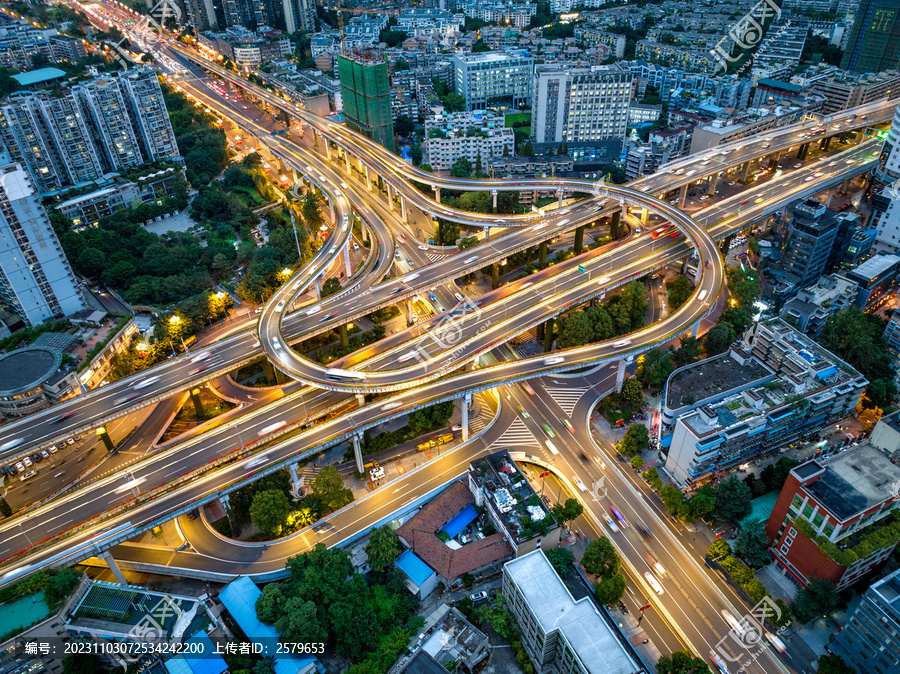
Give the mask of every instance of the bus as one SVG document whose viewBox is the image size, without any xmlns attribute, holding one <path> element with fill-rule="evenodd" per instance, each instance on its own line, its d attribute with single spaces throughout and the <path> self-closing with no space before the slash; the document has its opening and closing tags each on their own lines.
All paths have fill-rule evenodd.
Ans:
<svg viewBox="0 0 900 674">
<path fill-rule="evenodd" d="M 334 381 L 365 381 L 366 377 L 364 373 L 360 372 L 346 370 L 335 368 L 328 368 L 325 372 L 326 379 L 327 378 Z"/>
</svg>

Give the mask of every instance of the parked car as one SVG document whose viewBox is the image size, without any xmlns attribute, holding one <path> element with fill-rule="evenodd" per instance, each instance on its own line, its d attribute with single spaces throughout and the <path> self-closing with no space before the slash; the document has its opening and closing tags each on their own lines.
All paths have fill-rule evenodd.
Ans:
<svg viewBox="0 0 900 674">
<path fill-rule="evenodd" d="M 487 600 L 488 596 L 486 591 L 482 591 L 471 594 L 469 598 L 474 603 L 482 601 Z"/>
</svg>

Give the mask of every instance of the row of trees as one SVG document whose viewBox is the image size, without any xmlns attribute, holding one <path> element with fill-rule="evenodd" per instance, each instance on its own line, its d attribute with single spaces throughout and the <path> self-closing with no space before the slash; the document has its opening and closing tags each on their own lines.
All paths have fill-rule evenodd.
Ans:
<svg viewBox="0 0 900 674">
<path fill-rule="evenodd" d="M 643 326 L 645 314 L 649 305 L 644 284 L 639 281 L 633 281 L 625 287 L 621 293 L 604 304 L 596 307 L 589 307 L 572 313 L 561 319 L 557 343 L 560 348 L 567 348 L 609 339 L 635 330 Z"/>
</svg>

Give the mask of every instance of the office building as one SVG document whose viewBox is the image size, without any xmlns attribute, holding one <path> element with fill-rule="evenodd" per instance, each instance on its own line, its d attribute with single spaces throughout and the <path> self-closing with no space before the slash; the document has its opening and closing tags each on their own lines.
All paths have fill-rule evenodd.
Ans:
<svg viewBox="0 0 900 674">
<path fill-rule="evenodd" d="M 511 50 L 503 52 L 490 52 L 469 54 L 457 53 L 453 58 L 455 92 L 465 98 L 466 110 L 505 109 L 531 108 L 532 92 L 532 75 L 535 60 L 525 50 Z"/>
<path fill-rule="evenodd" d="M 54 92 L 19 92 L 0 102 L 0 139 L 9 152 L 12 161 L 20 163 L 30 174 L 35 187 L 43 195 L 96 180 L 106 173 L 179 156 L 177 145 L 156 73 L 148 69 L 139 69 L 89 80 Z"/>
<path fill-rule="evenodd" d="M 538 549 L 503 565 L 502 591 L 506 607 L 515 617 L 518 624 L 522 643 L 537 672 L 558 672 L 584 674 L 638 674 L 646 671 L 633 649 L 610 616 L 595 605 L 593 597 L 585 596 L 576 601 L 541 549 Z"/>
<path fill-rule="evenodd" d="M 795 290 L 813 284 L 822 275 L 831 271 L 830 265 L 840 229 L 834 213 L 828 210 L 825 205 L 813 199 L 805 199 L 790 206 L 785 212 L 783 219 L 776 228 L 785 244 L 781 262 L 777 268 L 766 273 L 767 278 L 771 277 L 782 283 L 788 284 Z"/>
<path fill-rule="evenodd" d="M 459 610 L 446 604 L 442 604 L 425 619 L 425 623 L 410 641 L 407 653 L 403 653 L 395 664 L 388 670 L 388 674 L 432 674 L 455 670 L 472 671 L 489 655 L 491 648 L 488 637 L 469 622 Z"/>
<path fill-rule="evenodd" d="M 872 257 L 845 273 L 848 279 L 855 281 L 858 285 L 857 296 L 854 304 L 864 311 L 875 304 L 894 288 L 900 266 L 900 256 L 884 254 L 880 254 Z"/>
<path fill-rule="evenodd" d="M 898 538 L 885 535 L 884 527 L 895 528 L 899 526 L 891 516 L 900 506 L 895 489 L 900 480 L 900 467 L 867 441 L 835 456 L 811 460 L 793 469 L 782 488 L 766 526 L 766 533 L 779 571 L 800 586 L 807 586 L 812 578 L 830 578 L 840 590 L 848 587 L 882 564 L 896 547 Z"/>
<path fill-rule="evenodd" d="M 810 91 L 826 96 L 826 101 L 822 113 L 830 114 L 881 100 L 890 100 L 900 95 L 900 73 L 894 72 L 873 73 L 862 74 L 840 73 L 826 79 L 818 80 L 810 85 Z"/>
<path fill-rule="evenodd" d="M 359 56 L 350 57 L 340 54 L 337 59 L 343 109 L 346 121 L 352 129 L 361 133 L 391 151 L 395 151 L 390 95 L 390 83 L 387 63 Z"/>
<path fill-rule="evenodd" d="M 814 436 L 825 425 L 851 414 L 868 382 L 850 366 L 780 319 L 755 324 L 742 344 L 721 355 L 676 370 L 667 380 L 662 414 L 664 424 L 675 427 L 672 434 L 663 438 L 663 447 L 669 446 L 664 468 L 678 484 L 685 485 L 707 480 L 716 474 L 751 460 L 773 447 L 780 447 L 800 438 Z"/>
<path fill-rule="evenodd" d="M 850 665 L 859 671 L 883 674 L 900 671 L 900 569 L 873 584 L 868 588 L 834 641 L 829 646 L 831 652 L 840 656 Z"/>
<path fill-rule="evenodd" d="M 60 318 L 76 313 L 84 308 L 78 284 L 32 181 L 24 168 L 19 164 L 7 164 L 0 168 L 0 275 L 0 298 L 29 325 L 34 326 L 50 319 Z"/>
<path fill-rule="evenodd" d="M 894 310 L 884 331 L 883 336 L 887 347 L 893 358 L 895 369 L 900 365 L 900 312 Z M 876 444 L 874 440 L 873 438 L 873 444 Z"/>
<path fill-rule="evenodd" d="M 535 67 L 533 84 L 534 100 L 531 125 L 532 139 L 536 152 L 543 152 L 564 142 L 575 161 L 594 161 L 604 163 L 619 156 L 627 132 L 632 81 L 632 73 L 619 65 L 573 68 L 557 65 L 539 65 Z"/>
<path fill-rule="evenodd" d="M 900 0 L 860 0 L 841 65 L 842 69 L 860 73 L 876 73 L 888 70 L 897 70 L 900 51 Z"/>
<path fill-rule="evenodd" d="M 779 315 L 784 320 L 798 330 L 816 338 L 822 331 L 829 317 L 833 314 L 854 304 L 856 299 L 858 286 L 856 282 L 836 274 L 821 277 L 815 285 L 800 290 L 795 297 L 784 304 Z"/>
</svg>

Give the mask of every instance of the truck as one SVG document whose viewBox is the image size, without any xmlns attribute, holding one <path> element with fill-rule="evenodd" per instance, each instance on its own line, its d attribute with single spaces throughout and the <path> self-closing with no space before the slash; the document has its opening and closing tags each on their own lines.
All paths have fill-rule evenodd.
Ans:
<svg viewBox="0 0 900 674">
<path fill-rule="evenodd" d="M 453 432 L 446 432 L 428 441 L 418 444 L 417 449 L 421 452 L 453 441 Z"/>
</svg>

